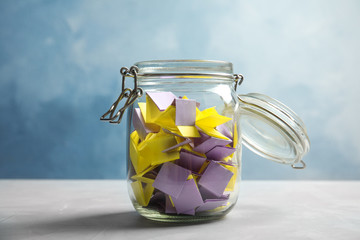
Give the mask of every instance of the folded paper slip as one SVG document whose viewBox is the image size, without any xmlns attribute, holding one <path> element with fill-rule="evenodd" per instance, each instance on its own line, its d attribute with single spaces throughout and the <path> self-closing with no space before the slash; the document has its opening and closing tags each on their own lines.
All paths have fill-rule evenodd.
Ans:
<svg viewBox="0 0 360 240">
<path fill-rule="evenodd" d="M 146 123 L 146 127 L 149 129 L 153 132 L 157 132 L 161 129 L 160 128 L 158 125 L 151 123 L 146 118 L 147 114 L 146 113 L 146 102 L 140 102 L 138 103 L 141 113 L 141 114 L 145 123 Z"/>
<path fill-rule="evenodd" d="M 130 156 L 131 161 L 136 173 L 138 174 L 142 172 L 150 166 L 150 163 L 147 158 L 144 158 L 144 156 L 141 156 L 139 150 L 140 146 L 139 145 L 140 138 L 136 130 L 130 136 L 130 144 L 129 148 Z"/>
<path fill-rule="evenodd" d="M 141 112 L 140 108 L 134 108 L 132 122 L 133 120 L 133 125 L 141 140 L 144 140 L 146 137 L 148 133 L 153 132 L 151 128 L 152 127 L 147 126 L 141 113 Z"/>
<path fill-rule="evenodd" d="M 215 147 L 206 153 L 206 157 L 207 155 L 208 159 L 217 160 L 222 160 L 226 157 L 230 155 L 235 152 L 236 149 L 230 147 L 222 146 L 215 146 Z"/>
<path fill-rule="evenodd" d="M 193 172 L 199 172 L 206 160 L 207 159 L 203 157 L 190 152 L 183 149 L 180 152 L 180 159 L 175 162 L 178 164 L 178 165 L 190 170 Z"/>
<path fill-rule="evenodd" d="M 209 164 L 203 173 L 198 183 L 201 187 L 205 189 L 216 197 L 221 197 L 224 192 L 225 189 L 233 175 L 233 173 L 218 163 L 211 160 Z"/>
<path fill-rule="evenodd" d="M 168 162 L 163 164 L 153 184 L 153 187 L 175 198 L 179 197 L 180 194 L 184 186 L 187 179 L 191 173 L 191 171 L 181 167 L 173 163 Z"/>
<path fill-rule="evenodd" d="M 196 116 L 196 125 L 202 128 L 205 127 L 214 128 L 227 122 L 231 120 L 231 118 L 220 115 L 219 115 L 215 109 L 215 107 L 211 107 L 213 108 L 209 108 L 202 111 Z"/>
<path fill-rule="evenodd" d="M 227 164 L 221 163 L 219 164 L 223 166 L 223 167 L 227 169 L 233 173 L 233 175 L 229 181 L 228 185 L 226 186 L 225 191 L 234 191 L 237 177 L 238 173 L 238 169 L 237 166 L 231 164 Z"/>
<path fill-rule="evenodd" d="M 131 185 L 134 195 L 138 203 L 142 206 L 147 206 L 149 202 L 151 197 L 154 190 L 154 186 L 153 188 L 152 184 L 145 184 L 145 188 L 143 188 L 143 186 L 141 182 L 139 181 L 134 181 L 136 182 L 132 182 Z"/>
<path fill-rule="evenodd" d="M 196 115 L 196 102 L 195 100 L 185 99 L 175 99 L 176 112 L 176 116 L 175 123 L 178 126 L 193 126 L 195 125 Z"/>
<path fill-rule="evenodd" d="M 210 136 L 200 131 L 201 138 L 195 138 L 194 141 L 194 151 L 202 153 L 205 153 L 217 146 L 225 146 L 231 143 L 232 141 L 228 139 L 223 139 Z"/>
<path fill-rule="evenodd" d="M 147 95 L 150 99 L 156 106 L 160 111 L 163 111 L 169 107 L 177 97 L 171 92 L 147 92 Z"/>
<path fill-rule="evenodd" d="M 196 210 L 196 212 L 200 212 L 205 211 L 212 210 L 222 206 L 224 206 L 228 203 L 228 199 L 224 198 L 225 199 L 209 199 L 205 200 L 203 205 L 199 206 Z"/>
<path fill-rule="evenodd" d="M 139 155 L 148 162 L 152 165 L 156 165 L 160 164 L 174 160 L 179 159 L 179 152 L 175 151 L 163 152 L 163 150 L 167 149 L 175 145 L 177 145 L 177 141 L 173 135 L 164 133 L 165 132 L 160 131 L 160 132 L 153 135 L 153 137 L 149 138 L 150 139 L 144 141 L 142 147 L 139 151 Z"/>
<path fill-rule="evenodd" d="M 195 213 L 195 209 L 203 204 L 203 201 L 197 186 L 194 180 L 195 179 L 191 179 L 186 181 L 182 190 L 178 196 L 177 198 L 173 197 L 172 200 L 174 204 L 177 213 L 180 214 L 182 213 L 189 214 L 189 210 L 191 213 Z"/>
</svg>

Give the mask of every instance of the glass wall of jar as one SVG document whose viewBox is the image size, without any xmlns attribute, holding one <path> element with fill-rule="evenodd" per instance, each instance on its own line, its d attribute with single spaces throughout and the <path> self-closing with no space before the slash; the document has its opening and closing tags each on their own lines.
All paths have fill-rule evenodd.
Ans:
<svg viewBox="0 0 360 240">
<path fill-rule="evenodd" d="M 165 221 L 201 221 L 219 218 L 228 213 L 237 201 L 239 184 L 241 173 L 241 146 L 239 120 L 239 104 L 233 87 L 234 83 L 232 64 L 227 62 L 186 60 L 187 61 L 155 61 L 139 62 L 134 65 L 138 67 L 137 82 L 143 93 L 131 107 L 129 116 L 128 139 L 128 183 L 129 195 L 136 210 L 143 216 L 152 220 Z"/>
</svg>

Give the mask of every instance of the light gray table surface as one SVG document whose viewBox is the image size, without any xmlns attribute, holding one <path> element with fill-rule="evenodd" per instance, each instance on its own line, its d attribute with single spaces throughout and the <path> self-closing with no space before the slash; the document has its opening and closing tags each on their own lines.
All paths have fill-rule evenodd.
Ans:
<svg viewBox="0 0 360 240">
<path fill-rule="evenodd" d="M 217 221 L 200 224 L 181 225 L 164 223 L 158 223 L 147 220 L 138 215 L 133 208 L 127 194 L 126 182 L 122 180 L 86 180 L 82 181 L 72 180 L 0 180 L 0 240 L 15 239 L 127 239 L 133 240 L 140 239 L 169 239 L 173 240 L 182 239 L 239 239 L 243 240 L 252 239 L 329 239 L 344 240 L 349 239 L 360 240 L 360 181 L 242 181 L 239 199 L 235 208 L 224 218 Z"/>
</svg>

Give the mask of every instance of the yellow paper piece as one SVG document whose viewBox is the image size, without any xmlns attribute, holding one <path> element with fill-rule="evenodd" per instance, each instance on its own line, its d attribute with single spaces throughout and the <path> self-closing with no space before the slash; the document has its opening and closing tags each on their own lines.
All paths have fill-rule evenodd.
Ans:
<svg viewBox="0 0 360 240">
<path fill-rule="evenodd" d="M 235 121 L 234 127 L 233 142 L 233 148 L 236 148 L 237 146 L 238 140 L 238 136 L 237 125 Z"/>
<path fill-rule="evenodd" d="M 138 144 L 137 149 L 139 151 L 140 151 L 146 146 L 147 142 L 153 138 L 155 138 L 153 137 L 157 134 L 155 133 L 148 133 L 148 134 L 145 139 Z"/>
<path fill-rule="evenodd" d="M 130 135 L 130 139 L 134 141 L 133 142 L 137 145 L 139 142 L 140 138 L 137 132 L 138 131 L 133 131 Z"/>
<path fill-rule="evenodd" d="M 132 179 L 145 183 L 150 184 L 152 185 L 155 180 L 153 179 L 148 178 L 141 176 L 142 177 L 137 177 L 137 175 L 135 175 L 131 177 Z"/>
<path fill-rule="evenodd" d="M 194 179 L 193 175 L 191 173 L 186 180 Z"/>
<path fill-rule="evenodd" d="M 238 135 L 236 121 L 234 125 L 233 136 L 233 148 L 237 148 L 238 139 Z M 230 157 L 232 158 L 236 152 L 236 151 L 229 156 Z"/>
<path fill-rule="evenodd" d="M 171 130 L 176 129 L 175 120 L 176 114 L 176 110 L 175 106 L 170 105 L 166 110 L 157 115 L 157 118 L 152 121 L 163 128 Z"/>
<path fill-rule="evenodd" d="M 132 182 L 131 185 L 133 192 L 137 202 L 142 206 L 147 206 L 149 203 L 151 197 L 154 190 L 154 187 L 152 187 L 152 184 L 146 184 L 144 190 L 143 185 L 140 181 L 134 181 L 136 182 Z"/>
<path fill-rule="evenodd" d="M 207 211 L 211 212 L 218 212 L 222 211 L 226 208 L 228 208 L 226 207 L 230 204 L 229 203 L 228 201 L 226 206 L 220 206 L 214 209 L 210 210 Z"/>
<path fill-rule="evenodd" d="M 152 166 L 179 159 L 179 152 L 177 151 L 172 151 L 163 153 L 162 151 L 173 146 L 177 144 L 175 137 L 171 134 L 165 134 L 162 130 L 158 133 L 156 133 L 147 140 L 144 140 L 143 143 L 142 147 L 139 151 L 140 155 L 148 161 Z"/>
<path fill-rule="evenodd" d="M 200 167 L 199 173 L 201 174 L 209 164 L 210 162 L 209 161 L 205 161 L 201 168 Z"/>
<path fill-rule="evenodd" d="M 142 206 L 143 206 L 147 205 L 145 203 L 145 198 L 143 192 L 142 183 L 139 181 L 134 181 L 136 182 L 132 182 L 131 185 L 133 192 L 137 202 Z"/>
<path fill-rule="evenodd" d="M 173 202 L 172 198 L 169 194 L 168 196 L 170 201 L 173 207 L 175 207 L 174 203 Z"/>
<path fill-rule="evenodd" d="M 219 165 L 221 165 L 233 173 L 233 175 L 225 189 L 225 191 L 234 191 L 234 189 L 236 182 L 238 170 L 239 169 L 235 166 L 233 166 L 219 163 L 221 164 Z"/>
<path fill-rule="evenodd" d="M 139 102 L 138 105 L 141 111 L 142 116 L 145 122 L 147 128 L 154 132 L 158 132 L 160 129 L 160 127 L 153 123 L 149 123 L 146 119 L 146 103 L 144 102 Z"/>
<path fill-rule="evenodd" d="M 210 107 L 212 108 L 208 108 L 202 111 L 198 110 L 201 111 L 197 114 L 196 118 L 196 122 L 197 121 L 206 117 L 209 116 L 218 114 L 216 110 L 215 111 L 215 107 Z"/>
<path fill-rule="evenodd" d="M 229 138 L 228 138 L 215 129 L 215 128 L 203 126 L 198 126 L 202 132 L 203 131 L 206 134 L 212 137 L 214 137 L 222 139 L 229 140 Z"/>
<path fill-rule="evenodd" d="M 208 128 L 215 128 L 215 127 L 231 120 L 231 118 L 223 116 L 217 113 L 217 112 L 214 107 L 211 108 L 209 108 L 202 111 L 196 116 L 196 123 L 195 121 L 196 126 Z"/>
<path fill-rule="evenodd" d="M 149 167 L 150 166 L 150 162 L 140 154 L 140 149 L 139 149 L 143 143 L 142 141 L 139 145 L 138 143 L 139 141 L 139 137 L 136 131 L 134 131 L 130 136 L 130 148 L 129 146 L 130 154 L 130 158 L 133 166 L 137 174 L 143 171 Z"/>
<path fill-rule="evenodd" d="M 131 179 L 136 180 L 138 180 L 145 183 L 151 183 L 151 185 L 154 181 L 154 179 L 152 179 L 144 177 L 142 176 L 144 175 L 157 167 L 157 165 L 153 166 L 151 166 L 140 173 L 137 174 L 132 176 Z"/>
<path fill-rule="evenodd" d="M 179 130 L 180 134 L 181 135 L 185 137 L 201 137 L 196 127 L 194 126 L 177 126 L 178 130 Z"/>
<path fill-rule="evenodd" d="M 153 188 L 152 183 L 147 183 L 149 184 L 146 184 L 144 191 L 144 195 L 146 206 L 148 205 L 152 195 L 154 191 L 154 186 Z"/>
<path fill-rule="evenodd" d="M 181 99 L 186 100 L 190 99 L 188 97 L 184 95 Z"/>
<path fill-rule="evenodd" d="M 145 122 L 146 122 L 146 103 L 144 102 L 139 102 L 138 105 L 141 111 L 142 116 Z"/>
<path fill-rule="evenodd" d="M 176 110 L 175 106 L 170 105 L 166 110 L 162 111 L 160 111 L 156 105 L 149 96 L 146 96 L 146 103 L 139 103 L 139 106 L 144 118 L 145 123 L 150 126 L 149 128 L 155 132 L 159 131 L 161 126 L 162 127 L 171 130 L 177 130 L 175 123 L 176 111 Z"/>
<path fill-rule="evenodd" d="M 196 106 L 196 119 L 199 119 L 201 114 L 201 112 Z"/>
<path fill-rule="evenodd" d="M 146 96 L 146 109 L 145 114 L 146 112 L 146 118 L 144 119 L 146 123 L 155 123 L 155 120 L 160 116 L 161 112 L 154 102 L 153 101 L 147 94 Z"/>
</svg>

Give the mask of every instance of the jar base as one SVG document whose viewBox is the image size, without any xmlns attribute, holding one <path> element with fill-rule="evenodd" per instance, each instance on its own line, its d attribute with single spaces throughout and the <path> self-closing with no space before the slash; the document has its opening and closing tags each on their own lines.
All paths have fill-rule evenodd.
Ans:
<svg viewBox="0 0 360 240">
<path fill-rule="evenodd" d="M 156 210 L 151 209 L 142 207 L 140 205 L 136 206 L 134 203 L 134 206 L 138 213 L 142 216 L 150 220 L 159 222 L 178 223 L 196 223 L 214 221 L 222 219 L 232 208 L 233 207 L 229 207 L 221 211 L 213 212 L 214 211 L 199 213 L 194 214 L 196 215 L 187 215 L 179 214 L 181 215 L 173 214 L 162 213 Z"/>
</svg>

